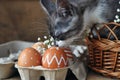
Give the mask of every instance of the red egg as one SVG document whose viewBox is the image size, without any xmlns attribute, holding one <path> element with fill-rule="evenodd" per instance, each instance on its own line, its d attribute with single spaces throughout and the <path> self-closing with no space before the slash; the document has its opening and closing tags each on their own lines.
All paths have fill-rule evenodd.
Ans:
<svg viewBox="0 0 120 80">
<path fill-rule="evenodd" d="M 43 53 L 42 62 L 42 66 L 46 68 L 52 69 L 59 68 L 67 67 L 68 65 L 68 61 L 66 53 L 64 48 L 57 47 L 53 46 L 55 47 L 52 47 L 46 50 L 44 54 Z"/>
<path fill-rule="evenodd" d="M 73 59 L 73 55 L 74 56 L 70 48 L 64 48 L 64 52 L 66 53 L 68 59 Z"/>
<path fill-rule="evenodd" d="M 47 49 L 47 45 L 46 45 L 42 42 L 38 42 L 34 44 L 33 43 L 32 48 L 33 48 L 37 50 L 38 52 L 43 53 L 45 53 L 43 52 Z"/>
<path fill-rule="evenodd" d="M 18 65 L 24 67 L 29 67 L 41 65 L 41 61 L 42 57 L 39 53 L 38 51 L 33 48 L 27 48 L 23 50 L 20 54 L 18 58 Z"/>
</svg>

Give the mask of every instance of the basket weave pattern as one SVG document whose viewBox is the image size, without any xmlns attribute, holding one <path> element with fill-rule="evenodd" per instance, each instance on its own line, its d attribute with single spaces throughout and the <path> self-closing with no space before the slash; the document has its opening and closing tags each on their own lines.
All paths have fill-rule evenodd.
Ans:
<svg viewBox="0 0 120 80">
<path fill-rule="evenodd" d="M 106 76 L 117 78 L 120 78 L 120 40 L 118 40 L 118 39 L 115 33 L 114 34 L 114 29 L 118 27 L 120 27 L 120 24 L 115 23 L 111 22 L 112 23 L 104 24 L 103 28 L 99 30 L 97 32 L 98 39 L 90 38 L 90 36 L 87 37 L 87 42 L 89 54 L 89 64 L 88 64 L 90 68 L 97 72 L 101 73 Z M 101 30 L 105 29 L 104 28 L 107 28 L 109 31 L 107 38 L 102 38 L 100 34 Z M 109 39 L 110 35 L 113 35 L 115 38 L 115 40 L 111 40 Z M 114 25 L 114 27 L 112 29 L 108 27 L 110 26 L 108 25 Z M 90 35 L 93 35 L 91 32 Z"/>
</svg>

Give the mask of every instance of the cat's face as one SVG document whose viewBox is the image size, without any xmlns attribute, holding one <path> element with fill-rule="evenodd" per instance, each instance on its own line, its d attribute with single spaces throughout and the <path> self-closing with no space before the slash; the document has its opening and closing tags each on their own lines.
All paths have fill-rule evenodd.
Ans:
<svg viewBox="0 0 120 80">
<path fill-rule="evenodd" d="M 75 3 L 71 2 L 67 0 L 57 0 L 57 1 L 55 4 L 54 1 L 50 0 L 41 0 L 41 3 L 44 9 L 47 13 L 49 16 L 49 31 L 51 36 L 55 39 L 56 39 L 57 44 L 60 45 L 64 45 L 64 43 L 67 44 L 65 43 L 70 43 L 75 39 L 76 39 L 81 32 L 82 32 L 83 28 L 83 19 L 84 7 L 78 8 Z"/>
</svg>

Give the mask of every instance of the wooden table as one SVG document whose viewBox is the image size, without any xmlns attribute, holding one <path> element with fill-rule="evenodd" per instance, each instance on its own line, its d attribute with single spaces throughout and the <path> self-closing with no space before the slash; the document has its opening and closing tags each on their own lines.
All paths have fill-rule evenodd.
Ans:
<svg viewBox="0 0 120 80">
<path fill-rule="evenodd" d="M 91 70 L 90 70 L 88 74 L 87 80 L 120 80 L 120 79 L 113 79 L 103 76 L 102 75 Z M 21 80 L 19 76 L 18 75 L 13 77 L 12 77 L 8 79 L 1 79 L 4 80 Z"/>
</svg>

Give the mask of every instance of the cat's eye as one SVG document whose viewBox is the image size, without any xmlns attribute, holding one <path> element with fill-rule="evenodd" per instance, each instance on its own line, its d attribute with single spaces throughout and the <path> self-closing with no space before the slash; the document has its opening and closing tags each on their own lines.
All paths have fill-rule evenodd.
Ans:
<svg viewBox="0 0 120 80">
<path fill-rule="evenodd" d="M 62 13 L 62 16 L 65 17 L 71 16 L 71 12 L 70 11 L 66 11 Z"/>
<path fill-rule="evenodd" d="M 65 18 L 71 16 L 72 16 L 71 11 L 69 10 L 65 10 L 61 11 L 59 15 L 61 15 L 59 16 Z"/>
</svg>

